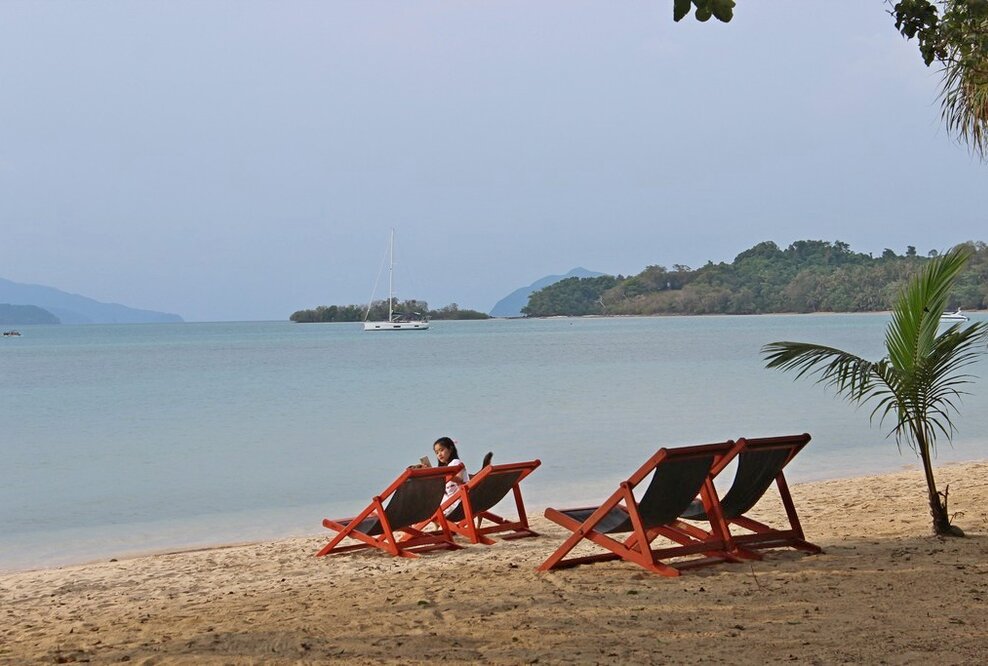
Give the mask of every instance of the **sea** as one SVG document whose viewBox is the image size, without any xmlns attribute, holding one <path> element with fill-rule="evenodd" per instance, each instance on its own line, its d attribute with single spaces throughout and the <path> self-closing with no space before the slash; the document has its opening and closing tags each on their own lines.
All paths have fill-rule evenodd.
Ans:
<svg viewBox="0 0 988 666">
<path fill-rule="evenodd" d="M 488 450 L 496 463 L 540 459 L 543 465 L 522 485 L 528 510 L 600 501 L 659 447 L 808 432 L 813 441 L 786 470 L 790 482 L 852 477 L 918 467 L 916 453 L 887 436 L 893 424 L 872 420 L 870 407 L 855 407 L 813 381 L 765 368 L 760 349 L 768 342 L 787 340 L 828 344 L 875 360 L 882 357 L 887 314 L 799 315 L 526 319 L 434 322 L 429 331 L 363 332 L 361 324 L 299 324 L 275 322 L 28 326 L 0 343 L 0 571 L 34 569 L 158 552 L 326 533 L 322 517 L 341 518 L 359 512 L 407 466 L 430 454 L 436 437 L 452 436 L 468 469 L 475 471 Z M 978 377 L 961 403 L 953 440 L 938 443 L 936 464 L 988 458 L 988 364 L 984 358 L 969 370 Z"/>
</svg>

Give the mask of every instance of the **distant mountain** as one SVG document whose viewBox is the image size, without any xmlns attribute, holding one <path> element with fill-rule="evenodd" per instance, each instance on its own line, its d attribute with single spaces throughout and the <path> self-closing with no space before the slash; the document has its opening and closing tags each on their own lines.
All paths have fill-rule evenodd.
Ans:
<svg viewBox="0 0 988 666">
<path fill-rule="evenodd" d="M 494 317 L 514 317 L 521 316 L 521 309 L 527 305 L 530 294 L 543 288 L 567 278 L 576 277 L 580 278 L 599 277 L 605 273 L 590 271 L 581 267 L 570 270 L 566 275 L 553 275 L 544 277 L 525 287 L 519 288 L 496 303 L 489 313 Z"/>
<path fill-rule="evenodd" d="M 0 303 L 0 325 L 60 324 L 60 320 L 53 314 L 39 307 L 32 305 L 16 305 Z"/>
<path fill-rule="evenodd" d="M 48 311 L 57 317 L 64 324 L 103 323 L 166 323 L 183 321 L 180 315 L 132 308 L 120 304 L 104 303 L 80 295 L 72 294 L 53 288 L 40 285 L 21 284 L 0 278 L 0 303 L 16 305 L 33 305 Z"/>
</svg>

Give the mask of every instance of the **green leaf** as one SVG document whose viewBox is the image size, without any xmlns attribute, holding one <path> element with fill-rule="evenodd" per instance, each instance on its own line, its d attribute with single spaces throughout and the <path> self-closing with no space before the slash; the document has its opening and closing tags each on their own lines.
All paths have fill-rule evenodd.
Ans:
<svg viewBox="0 0 988 666">
<path fill-rule="evenodd" d="M 692 4 L 691 0 L 674 0 L 674 21 L 678 22 L 689 14 Z"/>
<path fill-rule="evenodd" d="M 734 0 L 712 0 L 711 6 L 713 14 L 717 19 L 725 23 L 730 22 L 733 17 L 733 10 L 736 4 Z"/>
</svg>

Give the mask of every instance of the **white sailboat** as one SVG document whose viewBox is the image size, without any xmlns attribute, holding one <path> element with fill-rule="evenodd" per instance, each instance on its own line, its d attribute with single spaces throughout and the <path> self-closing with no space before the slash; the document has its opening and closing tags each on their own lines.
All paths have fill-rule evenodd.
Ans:
<svg viewBox="0 0 988 666">
<path fill-rule="evenodd" d="M 388 305 L 388 321 L 368 321 L 371 305 L 369 303 L 363 324 L 364 331 L 422 330 L 427 330 L 429 326 L 428 318 L 420 313 L 394 313 L 393 308 L 394 302 L 393 287 L 394 230 L 393 227 L 390 234 L 389 251 L 389 282 Z"/>
</svg>

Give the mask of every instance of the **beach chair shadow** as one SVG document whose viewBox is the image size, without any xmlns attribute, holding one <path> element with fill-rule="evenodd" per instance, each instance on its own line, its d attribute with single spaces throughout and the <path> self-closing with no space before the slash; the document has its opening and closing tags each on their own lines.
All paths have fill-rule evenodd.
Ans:
<svg viewBox="0 0 988 666">
<path fill-rule="evenodd" d="M 379 495 L 372 498 L 370 505 L 355 517 L 336 520 L 326 519 L 322 521 L 325 527 L 339 533 L 315 555 L 337 554 L 365 548 L 378 548 L 395 556 L 406 557 L 417 557 L 417 553 L 439 549 L 459 549 L 441 513 L 437 516 L 438 529 L 425 532 L 415 526 L 435 516 L 444 495 L 446 481 L 463 469 L 462 465 L 440 467 L 408 468 Z M 340 545 L 348 537 L 362 543 Z"/>
<path fill-rule="evenodd" d="M 816 554 L 822 552 L 821 547 L 806 541 L 784 474 L 784 469 L 811 439 L 809 433 L 798 435 L 750 439 L 740 438 L 728 456 L 715 463 L 711 471 L 712 476 L 716 477 L 736 458 L 738 462 L 732 486 L 720 500 L 721 514 L 729 532 L 732 525 L 748 531 L 739 535 L 732 532 L 730 538 L 739 556 L 760 560 L 758 550 L 785 547 L 790 547 Z M 775 528 L 745 515 L 764 497 L 774 481 L 788 518 L 789 527 Z M 713 522 L 700 499 L 694 501 L 680 517 L 687 520 Z M 699 538 L 710 533 L 697 529 L 690 533 Z"/>
<path fill-rule="evenodd" d="M 538 459 L 530 461 L 486 466 L 461 486 L 456 493 L 443 502 L 440 513 L 444 512 L 451 531 L 466 538 L 472 543 L 494 544 L 488 535 L 495 534 L 506 540 L 538 536 L 529 526 L 519 483 L 541 464 Z M 509 520 L 491 511 L 511 491 L 518 519 Z"/>
<path fill-rule="evenodd" d="M 712 483 L 711 468 L 731 451 L 734 441 L 720 443 L 659 450 L 599 506 L 564 510 L 549 508 L 544 512 L 547 518 L 573 532 L 557 550 L 537 568 L 542 571 L 588 563 L 621 559 L 638 564 L 648 570 L 666 576 L 678 576 L 681 570 L 718 562 L 739 561 L 731 552 L 726 533 L 713 530 L 709 533 L 683 523 L 677 519 L 699 493 L 706 511 L 713 516 L 719 515 L 719 503 Z M 584 538 L 609 552 L 575 557 L 566 557 Z M 640 500 L 636 499 L 634 490 L 651 475 L 651 479 Z M 660 536 L 676 545 L 654 548 L 652 542 Z M 610 535 L 630 534 L 620 541 Z M 688 558 L 670 562 L 671 558 Z M 693 528 L 693 534 L 683 528 Z"/>
</svg>

